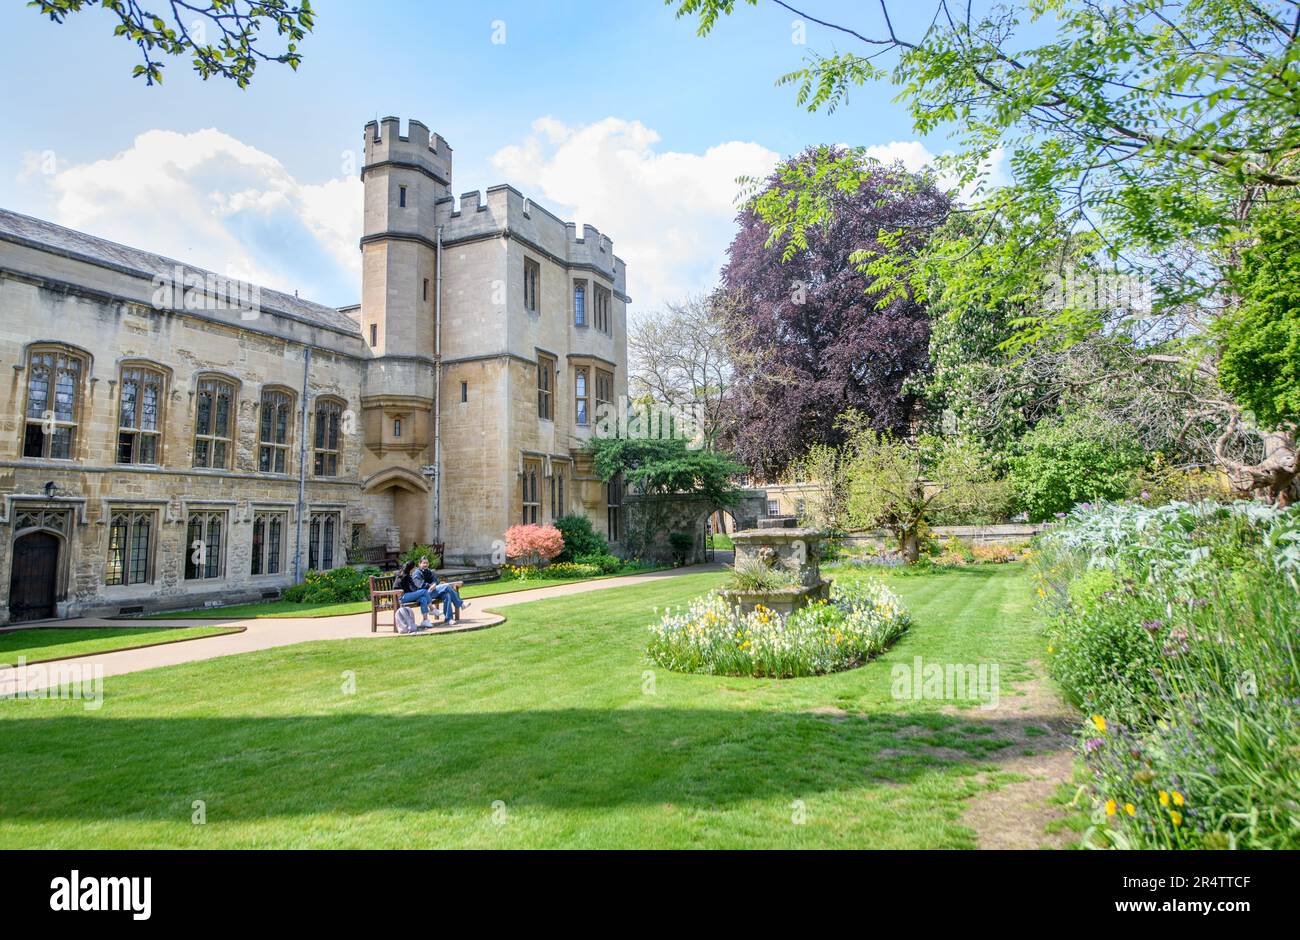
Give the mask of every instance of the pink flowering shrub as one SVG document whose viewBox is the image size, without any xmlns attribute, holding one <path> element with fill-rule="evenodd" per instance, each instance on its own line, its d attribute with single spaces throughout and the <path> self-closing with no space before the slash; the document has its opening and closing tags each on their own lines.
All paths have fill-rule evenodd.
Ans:
<svg viewBox="0 0 1300 940">
<path fill-rule="evenodd" d="M 530 524 L 512 526 L 505 532 L 507 557 L 521 561 L 527 565 L 535 566 L 555 558 L 563 551 L 564 543 L 562 535 L 556 527 Z"/>
</svg>

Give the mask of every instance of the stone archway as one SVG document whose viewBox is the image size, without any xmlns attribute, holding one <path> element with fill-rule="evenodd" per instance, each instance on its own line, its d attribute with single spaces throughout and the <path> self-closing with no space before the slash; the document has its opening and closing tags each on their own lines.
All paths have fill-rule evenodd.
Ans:
<svg viewBox="0 0 1300 940">
<path fill-rule="evenodd" d="M 623 500 L 628 515 L 626 544 L 629 553 L 644 560 L 661 562 L 671 560 L 674 555 L 668 537 L 675 532 L 688 532 L 694 537 L 695 546 L 687 561 L 693 563 L 706 560 L 706 520 L 717 511 L 725 511 L 733 517 L 736 531 L 756 528 L 759 520 L 766 512 L 766 490 L 747 489 L 740 492 L 736 499 L 724 506 L 719 506 L 698 495 L 688 494 L 656 495 L 630 494 Z"/>
</svg>

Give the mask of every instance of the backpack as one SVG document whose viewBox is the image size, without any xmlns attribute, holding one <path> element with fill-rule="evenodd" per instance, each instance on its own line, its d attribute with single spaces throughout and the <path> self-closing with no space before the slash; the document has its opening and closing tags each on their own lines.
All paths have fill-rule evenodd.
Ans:
<svg viewBox="0 0 1300 940">
<path fill-rule="evenodd" d="M 409 634 L 417 631 L 415 616 L 412 608 L 405 606 L 399 604 L 394 613 L 394 619 L 395 631 L 400 634 Z"/>
</svg>

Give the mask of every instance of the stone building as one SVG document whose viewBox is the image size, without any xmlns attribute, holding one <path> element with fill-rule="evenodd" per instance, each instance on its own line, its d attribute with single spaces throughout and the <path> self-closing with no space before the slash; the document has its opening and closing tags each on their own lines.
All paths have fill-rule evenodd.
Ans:
<svg viewBox="0 0 1300 940">
<path fill-rule="evenodd" d="M 365 127 L 363 268 L 360 305 L 336 310 L 12 212 L 0 215 L 0 621 L 144 611 L 275 596 L 302 571 L 334 567 L 400 545 L 443 543 L 449 562 L 498 563 L 506 527 L 584 512 L 617 546 L 622 535 L 621 491 L 596 479 L 584 451 L 598 406 L 626 396 L 626 268 L 607 237 L 588 225 L 581 232 L 506 185 L 452 197 L 452 151 L 443 138 L 412 119 L 404 136 L 395 117 Z"/>
</svg>

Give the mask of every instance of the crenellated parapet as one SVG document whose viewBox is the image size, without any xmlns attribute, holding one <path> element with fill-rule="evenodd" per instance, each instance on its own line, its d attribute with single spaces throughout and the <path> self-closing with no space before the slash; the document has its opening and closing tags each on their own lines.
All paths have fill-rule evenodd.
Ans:
<svg viewBox="0 0 1300 940">
<path fill-rule="evenodd" d="M 399 166 L 418 170 L 429 175 L 433 180 L 449 190 L 452 178 L 452 149 L 440 134 L 432 134 L 422 122 L 410 118 L 406 136 L 400 133 L 400 118 L 390 115 L 379 121 L 372 121 L 365 124 L 363 180 L 367 171 L 384 166 Z"/>
</svg>

